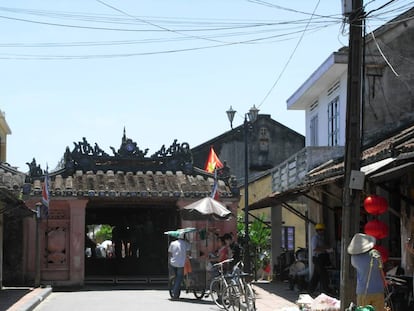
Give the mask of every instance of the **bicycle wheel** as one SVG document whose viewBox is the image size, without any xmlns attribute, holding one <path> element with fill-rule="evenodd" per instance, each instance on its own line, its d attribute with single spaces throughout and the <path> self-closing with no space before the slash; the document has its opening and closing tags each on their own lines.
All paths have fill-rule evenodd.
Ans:
<svg viewBox="0 0 414 311">
<path fill-rule="evenodd" d="M 224 309 L 224 307 L 222 301 L 223 285 L 224 285 L 222 280 L 220 279 L 222 278 L 215 278 L 211 281 L 210 286 L 210 294 L 213 301 L 219 308 Z"/>
<path fill-rule="evenodd" d="M 193 293 L 196 298 L 200 300 L 201 299 L 203 298 L 205 294 L 205 290 L 193 290 Z"/>
<path fill-rule="evenodd" d="M 238 286 L 238 285 L 233 284 L 228 286 L 227 286 L 223 292 L 222 301 L 223 307 L 224 305 L 225 310 L 232 311 L 239 311 L 241 306 L 240 300 L 241 296 L 240 290 Z"/>
<path fill-rule="evenodd" d="M 169 293 L 171 298 L 174 298 L 173 288 L 175 283 L 175 277 L 171 277 L 173 278 L 170 278 L 169 283 Z M 179 298 L 180 294 L 181 291 L 180 291 L 177 298 Z"/>
<path fill-rule="evenodd" d="M 256 299 L 255 294 L 251 285 L 252 284 L 247 283 L 245 284 L 244 285 L 244 295 L 242 295 L 242 302 L 245 306 L 245 310 L 250 311 L 256 311 L 256 307 L 255 303 Z"/>
</svg>

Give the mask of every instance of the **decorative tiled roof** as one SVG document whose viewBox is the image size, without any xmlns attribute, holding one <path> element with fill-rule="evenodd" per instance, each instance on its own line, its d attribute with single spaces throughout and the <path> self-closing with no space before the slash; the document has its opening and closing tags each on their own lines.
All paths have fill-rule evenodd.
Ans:
<svg viewBox="0 0 414 311">
<path fill-rule="evenodd" d="M 76 171 L 74 175 L 66 177 L 60 175 L 52 176 L 50 182 L 49 189 L 51 197 L 70 197 L 68 196 L 80 197 L 84 196 L 91 197 L 146 197 L 150 198 L 161 197 L 179 198 L 182 197 L 204 197 L 210 195 L 214 182 L 214 178 L 200 174 L 188 175 L 180 171 L 175 172 L 167 171 L 166 173 L 149 171 L 145 172 L 140 171 L 136 172 L 112 171 L 110 170 L 106 172 L 100 171 L 95 172 L 91 171 L 84 173 L 81 171 Z M 22 191 L 25 196 L 41 196 L 43 182 L 40 178 L 35 180 L 31 183 L 25 183 L 25 179 L 26 175 L 17 171 L 10 171 L 7 165 L 0 163 L 0 189 L 7 190 L 17 198 Z M 222 198 L 237 197 L 236 184 L 233 189 L 222 180 L 218 180 L 218 189 Z"/>
<path fill-rule="evenodd" d="M 73 175 L 65 178 L 60 175 L 55 176 L 51 181 L 49 190 L 51 196 L 66 196 L 111 197 L 199 197 L 209 196 L 215 179 L 197 175 L 187 175 L 180 171 L 174 173 L 169 171 L 165 173 L 148 171 L 144 173 L 141 171 L 135 172 L 113 171 L 109 170 L 107 172 L 97 171 L 95 174 L 92 170 L 85 173 L 78 171 Z M 220 197 L 233 197 L 231 190 L 222 180 L 218 181 Z M 42 188 L 42 184 L 41 180 L 35 180 L 30 191 L 30 195 L 41 195 Z"/>
<path fill-rule="evenodd" d="M 72 152 L 67 147 L 61 168 L 48 174 L 39 167 L 34 158 L 31 163 L 27 163 L 30 171 L 26 174 L 17 171 L 9 166 L 0 164 L 0 186 L 20 192 L 25 196 L 42 196 L 42 186 L 46 176 L 49 176 L 49 192 L 51 197 L 116 197 L 131 198 L 135 197 L 148 198 L 168 198 L 177 199 L 182 197 L 195 198 L 209 196 L 215 181 L 213 175 L 193 166 L 191 151 L 187 143 L 178 144 L 176 139 L 169 148 L 162 147 L 159 151 L 150 156 L 146 156 L 147 150 L 142 151 L 135 142 L 127 138 L 124 130 L 120 148 L 116 150 L 112 146 L 113 156 L 109 155 L 96 144 L 93 148 L 85 139 L 76 143 Z M 238 197 L 238 191 L 235 179 L 224 169 L 219 173 L 218 190 L 222 198 Z"/>
</svg>

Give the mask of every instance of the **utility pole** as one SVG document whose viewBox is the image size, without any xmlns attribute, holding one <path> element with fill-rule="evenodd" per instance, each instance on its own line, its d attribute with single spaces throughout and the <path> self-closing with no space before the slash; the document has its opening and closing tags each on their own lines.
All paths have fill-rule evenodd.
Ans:
<svg viewBox="0 0 414 311">
<path fill-rule="evenodd" d="M 345 166 L 342 215 L 341 258 L 340 291 L 341 311 L 348 307 L 351 302 L 355 302 L 356 274 L 350 262 L 350 256 L 347 252 L 347 247 L 354 234 L 359 232 L 360 218 L 360 208 L 361 194 L 359 189 L 353 186 L 353 176 L 360 176 L 361 142 L 361 115 L 362 93 L 363 39 L 363 29 L 364 21 L 363 0 L 343 0 L 343 6 L 348 5 L 348 12 L 345 13 L 349 21 L 349 41 L 348 64 L 347 89 L 346 128 L 345 156 L 344 161 Z"/>
</svg>

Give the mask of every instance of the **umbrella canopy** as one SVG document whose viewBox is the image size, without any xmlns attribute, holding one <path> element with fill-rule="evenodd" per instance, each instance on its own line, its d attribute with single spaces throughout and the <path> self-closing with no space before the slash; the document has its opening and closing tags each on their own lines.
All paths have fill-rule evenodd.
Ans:
<svg viewBox="0 0 414 311">
<path fill-rule="evenodd" d="M 228 219 L 231 215 L 231 211 L 227 209 L 227 207 L 220 202 L 210 197 L 206 197 L 184 207 L 181 211 L 183 219 L 188 220 L 224 219 Z"/>
<path fill-rule="evenodd" d="M 182 233 L 187 233 L 197 231 L 197 229 L 196 228 L 188 227 L 189 228 L 184 228 L 171 231 L 167 231 L 163 233 L 172 237 L 178 238 L 178 236 Z"/>
</svg>

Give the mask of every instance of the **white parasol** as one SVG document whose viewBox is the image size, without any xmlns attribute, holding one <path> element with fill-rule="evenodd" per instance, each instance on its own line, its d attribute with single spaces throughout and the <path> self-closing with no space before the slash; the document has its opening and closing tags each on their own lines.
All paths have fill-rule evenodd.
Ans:
<svg viewBox="0 0 414 311">
<path fill-rule="evenodd" d="M 199 220 L 220 219 L 228 219 L 231 215 L 231 211 L 227 209 L 227 207 L 220 202 L 210 197 L 206 197 L 201 199 L 186 206 L 182 209 L 182 216 L 184 220 Z"/>
</svg>

